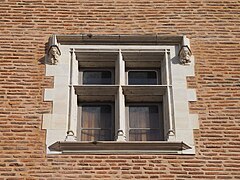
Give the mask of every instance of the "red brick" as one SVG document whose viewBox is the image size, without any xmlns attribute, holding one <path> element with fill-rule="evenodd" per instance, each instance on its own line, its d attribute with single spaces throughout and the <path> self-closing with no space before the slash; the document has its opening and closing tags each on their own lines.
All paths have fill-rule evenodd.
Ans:
<svg viewBox="0 0 240 180">
<path fill-rule="evenodd" d="M 238 0 L 180 0 L 127 1 L 123 0 L 104 1 L 44 0 L 6 0 L 1 2 L 0 11 L 0 133 L 0 179 L 116 179 L 230 179 L 240 179 L 240 143 L 240 129 L 239 125 L 240 119 L 240 34 L 239 28 L 240 24 L 240 5 Z M 191 48 L 195 58 L 195 68 L 196 76 L 187 78 L 189 88 L 196 88 L 199 101 L 189 103 L 190 112 L 199 114 L 200 129 L 193 131 L 196 145 L 196 155 L 147 155 L 143 154 L 131 155 L 46 155 L 45 146 L 45 130 L 41 130 L 42 120 L 42 114 L 52 112 L 52 102 L 43 102 L 43 95 L 44 89 L 53 87 L 53 77 L 45 77 L 45 67 L 40 61 L 44 59 L 46 49 L 45 44 L 51 34 L 78 34 L 82 33 L 103 34 L 139 34 L 180 35 L 185 34 L 191 39 Z"/>
</svg>

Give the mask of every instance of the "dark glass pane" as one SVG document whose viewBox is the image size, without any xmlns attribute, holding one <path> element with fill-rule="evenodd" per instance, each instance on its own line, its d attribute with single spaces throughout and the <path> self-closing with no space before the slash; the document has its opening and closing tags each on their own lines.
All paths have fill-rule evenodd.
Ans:
<svg viewBox="0 0 240 180">
<path fill-rule="evenodd" d="M 82 128 L 111 128 L 112 126 L 112 109 L 111 105 L 97 105 L 99 106 L 93 105 L 86 105 L 82 106 L 82 120 L 81 122 Z"/>
<path fill-rule="evenodd" d="M 156 105 L 151 105 L 147 106 L 129 106 L 129 122 L 130 128 L 159 128 L 160 126 L 160 116 L 158 110 L 158 106 Z"/>
<path fill-rule="evenodd" d="M 113 84 L 112 78 L 112 74 L 111 71 L 84 71 L 83 74 L 83 84 Z"/>
<path fill-rule="evenodd" d="M 129 140 L 132 141 L 158 141 L 162 140 L 161 135 L 161 134 L 160 130 L 149 130 L 135 129 L 131 129 L 129 132 Z"/>
<path fill-rule="evenodd" d="M 157 81 L 157 75 L 156 71 L 129 71 L 128 74 L 128 84 L 131 85 L 154 85 L 158 84 Z"/>
<path fill-rule="evenodd" d="M 84 130 L 84 128 L 81 132 L 81 141 L 108 141 L 113 140 L 113 136 L 112 135 L 111 130 Z"/>
</svg>

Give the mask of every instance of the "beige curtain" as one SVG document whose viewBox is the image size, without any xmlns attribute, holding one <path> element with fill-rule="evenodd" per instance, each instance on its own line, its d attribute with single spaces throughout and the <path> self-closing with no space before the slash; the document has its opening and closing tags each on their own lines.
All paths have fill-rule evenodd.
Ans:
<svg viewBox="0 0 240 180">
<path fill-rule="evenodd" d="M 81 140 L 84 141 L 92 141 L 107 140 L 111 140 L 112 136 L 111 134 L 112 128 L 112 123 L 111 106 L 106 105 L 102 105 L 100 106 L 83 106 L 82 108 L 81 131 Z"/>
<path fill-rule="evenodd" d="M 144 141 L 159 140 L 160 138 L 160 120 L 158 110 L 158 106 L 130 106 L 129 109 L 129 124 L 130 130 L 129 135 L 130 141 Z"/>
</svg>

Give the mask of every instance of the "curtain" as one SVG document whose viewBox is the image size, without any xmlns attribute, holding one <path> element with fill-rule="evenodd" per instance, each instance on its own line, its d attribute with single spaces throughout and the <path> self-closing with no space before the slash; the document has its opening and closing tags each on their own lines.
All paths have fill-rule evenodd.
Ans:
<svg viewBox="0 0 240 180">
<path fill-rule="evenodd" d="M 149 106 L 129 106 L 129 126 L 130 130 L 129 133 L 129 137 L 130 141 L 147 141 L 160 140 L 160 118 L 157 105 L 151 105 Z"/>
<path fill-rule="evenodd" d="M 84 105 L 86 106 L 82 106 L 82 110 L 81 127 L 81 140 L 84 141 L 92 141 L 107 140 L 111 140 L 112 138 L 112 110 L 110 105 Z"/>
</svg>

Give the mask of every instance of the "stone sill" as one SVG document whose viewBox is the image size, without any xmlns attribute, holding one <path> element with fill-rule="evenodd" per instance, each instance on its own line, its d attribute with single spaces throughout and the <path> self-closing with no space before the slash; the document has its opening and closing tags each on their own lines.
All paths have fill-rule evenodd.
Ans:
<svg viewBox="0 0 240 180">
<path fill-rule="evenodd" d="M 127 142 L 105 141 L 90 142 L 68 141 L 58 141 L 49 146 L 49 150 L 52 151 L 66 153 L 80 153 L 101 154 L 108 154 L 123 153 L 128 154 L 143 153 L 170 153 L 168 154 L 177 153 L 181 153 L 181 151 L 190 149 L 192 148 L 183 142 L 175 142 L 157 141 L 145 142 L 141 141 Z"/>
</svg>

